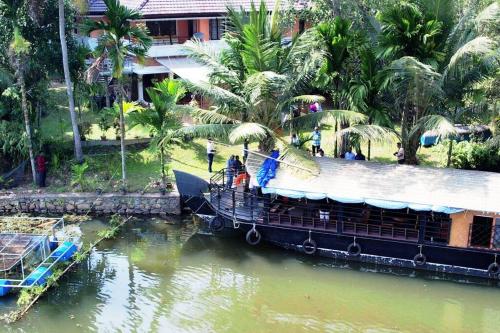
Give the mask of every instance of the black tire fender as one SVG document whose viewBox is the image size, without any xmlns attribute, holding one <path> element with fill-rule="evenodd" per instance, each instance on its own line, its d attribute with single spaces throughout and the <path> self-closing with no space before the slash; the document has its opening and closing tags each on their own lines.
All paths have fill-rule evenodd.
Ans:
<svg viewBox="0 0 500 333">
<path fill-rule="evenodd" d="M 491 275 L 495 276 L 499 274 L 500 272 L 500 267 L 495 261 L 488 266 L 488 273 Z"/>
<path fill-rule="evenodd" d="M 303 251 L 307 254 L 312 255 L 317 251 L 317 246 L 316 242 L 312 239 L 308 238 L 303 242 L 302 247 Z"/>
<path fill-rule="evenodd" d="M 355 257 L 359 256 L 361 253 L 362 249 L 359 243 L 353 242 L 347 248 L 347 252 L 350 256 Z"/>
<path fill-rule="evenodd" d="M 260 243 L 261 239 L 262 238 L 260 233 L 254 228 L 253 228 L 249 230 L 246 235 L 246 239 L 247 243 L 253 246 L 254 246 Z"/>
<path fill-rule="evenodd" d="M 214 217 L 210 223 L 210 229 L 215 232 L 218 232 L 224 229 L 225 225 L 224 223 L 224 219 L 222 217 L 216 216 L 215 219 Z"/>
<path fill-rule="evenodd" d="M 421 253 L 419 253 L 415 255 L 413 259 L 413 262 L 415 266 L 422 266 L 426 264 L 427 260 L 425 255 Z"/>
</svg>

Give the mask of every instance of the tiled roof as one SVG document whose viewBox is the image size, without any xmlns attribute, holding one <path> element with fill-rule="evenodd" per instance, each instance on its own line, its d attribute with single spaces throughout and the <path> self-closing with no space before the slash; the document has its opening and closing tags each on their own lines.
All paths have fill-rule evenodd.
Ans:
<svg viewBox="0 0 500 333">
<path fill-rule="evenodd" d="M 213 14 L 222 14 L 226 12 L 227 7 L 242 8 L 249 10 L 252 2 L 258 5 L 261 0 L 171 0 L 120 0 L 122 4 L 132 9 L 138 10 L 145 16 L 179 16 L 186 15 L 191 16 Z M 102 0 L 88 0 L 89 5 L 88 10 L 88 14 L 96 14 L 103 13 L 107 8 Z M 306 7 L 310 0 L 295 0 L 295 8 L 301 8 Z M 264 0 L 267 6 L 270 10 L 274 9 L 275 0 Z"/>
</svg>

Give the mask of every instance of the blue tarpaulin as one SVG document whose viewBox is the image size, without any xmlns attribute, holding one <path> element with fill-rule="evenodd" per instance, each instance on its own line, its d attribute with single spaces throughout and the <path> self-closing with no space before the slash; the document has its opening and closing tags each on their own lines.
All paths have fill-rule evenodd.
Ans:
<svg viewBox="0 0 500 333">
<path fill-rule="evenodd" d="M 257 173 L 256 178 L 259 185 L 264 188 L 270 180 L 276 176 L 276 170 L 278 166 L 278 162 L 276 160 L 279 156 L 279 151 L 275 150 L 271 152 L 270 157 L 265 160 L 260 168 Z"/>
</svg>

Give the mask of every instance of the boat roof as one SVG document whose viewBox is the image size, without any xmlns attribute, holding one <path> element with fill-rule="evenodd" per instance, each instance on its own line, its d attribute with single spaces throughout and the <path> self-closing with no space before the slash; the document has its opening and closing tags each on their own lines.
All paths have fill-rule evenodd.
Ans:
<svg viewBox="0 0 500 333">
<path fill-rule="evenodd" d="M 429 210 L 451 214 L 464 210 L 500 213 L 500 174 L 489 172 L 392 164 L 364 161 L 355 161 L 323 157 L 314 158 L 320 167 L 319 174 L 307 178 L 300 175 L 292 167 L 279 167 L 275 177 L 262 189 L 264 193 L 271 193 L 294 198 L 322 199 L 326 198 L 347 203 L 365 203 L 384 208 L 392 208 L 396 209 L 409 208 L 416 210 Z M 248 166 L 250 175 L 255 176 L 264 158 L 254 154 L 250 154 Z"/>
</svg>

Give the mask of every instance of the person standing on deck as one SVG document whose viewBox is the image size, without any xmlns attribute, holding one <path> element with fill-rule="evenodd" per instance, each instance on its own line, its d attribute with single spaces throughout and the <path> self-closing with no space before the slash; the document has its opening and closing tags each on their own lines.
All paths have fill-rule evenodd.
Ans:
<svg viewBox="0 0 500 333">
<path fill-rule="evenodd" d="M 35 159 L 36 169 L 36 171 L 38 176 L 37 178 L 39 187 L 45 187 L 46 185 L 46 181 L 47 165 L 48 163 L 42 151 Z"/>
<path fill-rule="evenodd" d="M 212 172 L 212 167 L 215 151 L 215 146 L 211 138 L 209 138 L 207 144 L 207 152 L 208 166 L 208 170 L 211 174 Z"/>
<path fill-rule="evenodd" d="M 404 148 L 403 148 L 401 143 L 399 141 L 397 144 L 398 151 L 393 154 L 395 156 L 396 156 L 398 164 L 404 164 L 405 162 L 405 155 Z"/>
<path fill-rule="evenodd" d="M 317 126 L 314 129 L 313 133 L 312 131 L 312 155 L 315 156 L 317 155 L 315 154 L 319 151 L 321 144 L 321 134 L 318 127 Z"/>
<path fill-rule="evenodd" d="M 230 189 L 231 188 L 232 188 L 234 178 L 235 168 L 235 159 L 234 155 L 231 155 L 226 164 L 226 178 L 227 176 L 226 188 Z"/>
<path fill-rule="evenodd" d="M 235 171 L 237 177 L 243 169 L 243 165 L 241 161 L 240 162 L 240 158 L 237 154 L 235 157 L 234 163 L 233 161 L 234 167 L 234 169 Z"/>
</svg>

